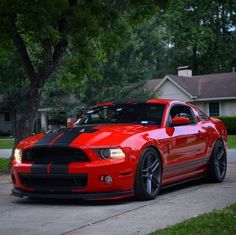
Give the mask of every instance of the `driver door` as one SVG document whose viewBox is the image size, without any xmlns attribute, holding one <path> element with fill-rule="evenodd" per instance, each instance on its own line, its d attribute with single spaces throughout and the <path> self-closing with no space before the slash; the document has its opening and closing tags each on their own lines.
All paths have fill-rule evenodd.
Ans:
<svg viewBox="0 0 236 235">
<path fill-rule="evenodd" d="M 167 133 L 171 133 L 170 137 L 166 139 L 166 144 L 168 151 L 166 162 L 166 170 L 164 173 L 166 178 L 189 173 L 196 171 L 200 168 L 205 164 L 207 160 L 205 157 L 207 149 L 206 140 L 202 134 L 199 126 L 193 111 L 191 107 L 182 104 L 178 104 L 171 107 L 170 109 L 166 131 Z M 188 124 L 172 126 L 172 119 L 175 117 L 185 117 L 190 119 Z"/>
</svg>

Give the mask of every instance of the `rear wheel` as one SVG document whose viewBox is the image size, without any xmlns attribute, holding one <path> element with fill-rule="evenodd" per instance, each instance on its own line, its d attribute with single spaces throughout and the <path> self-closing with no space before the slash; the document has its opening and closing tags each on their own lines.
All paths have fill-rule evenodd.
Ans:
<svg viewBox="0 0 236 235">
<path fill-rule="evenodd" d="M 148 148 L 143 152 L 137 167 L 135 183 L 135 195 L 138 200 L 150 200 L 155 198 L 159 194 L 161 182 L 162 174 L 162 166 L 160 157 L 158 153 L 154 149 L 150 148 Z"/>
<path fill-rule="evenodd" d="M 225 147 L 222 141 L 218 140 L 220 141 L 217 141 L 213 149 L 213 151 L 210 160 L 208 172 L 208 177 L 210 181 L 215 182 L 222 182 L 224 179 L 226 174 L 227 164 L 226 152 Z"/>
</svg>

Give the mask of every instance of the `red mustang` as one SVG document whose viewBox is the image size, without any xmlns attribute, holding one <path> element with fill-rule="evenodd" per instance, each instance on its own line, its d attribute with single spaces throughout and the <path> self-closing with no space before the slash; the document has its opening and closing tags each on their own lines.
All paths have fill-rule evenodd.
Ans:
<svg viewBox="0 0 236 235">
<path fill-rule="evenodd" d="M 225 179 L 227 160 L 226 156 L 227 142 L 227 132 L 223 124 L 220 120 L 206 116 L 203 112 L 193 105 L 178 100 L 169 100 L 153 99 L 144 102 L 112 103 L 105 103 L 97 105 L 81 116 L 74 126 L 36 135 L 28 138 L 19 143 L 15 149 L 12 161 L 12 179 L 14 187 L 12 193 L 18 197 L 55 198 L 108 199 L 115 199 L 132 196 L 142 200 L 154 199 L 162 188 L 179 183 L 202 177 L 207 177 L 215 182 L 221 182 Z"/>
</svg>

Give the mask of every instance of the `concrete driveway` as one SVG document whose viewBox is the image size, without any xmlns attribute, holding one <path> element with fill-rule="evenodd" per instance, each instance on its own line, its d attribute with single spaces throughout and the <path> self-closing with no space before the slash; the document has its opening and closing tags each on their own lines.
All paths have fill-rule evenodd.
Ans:
<svg viewBox="0 0 236 235">
<path fill-rule="evenodd" d="M 236 201 L 236 150 L 229 152 L 229 158 L 228 169 L 225 181 L 219 184 L 209 184 L 202 182 L 196 182 L 187 184 L 164 191 L 153 201 L 139 202 L 130 199 L 115 201 L 100 201 L 96 202 L 72 201 L 60 201 L 56 200 L 46 201 L 34 201 L 27 199 L 19 199 L 10 195 L 11 184 L 8 176 L 0 176 L 0 234 L 9 234 L 28 235 L 49 234 L 53 235 L 64 234 L 105 234 L 146 234 L 153 231 L 184 220 L 191 217 L 207 212 L 211 211 L 216 208 L 222 208 Z"/>
</svg>

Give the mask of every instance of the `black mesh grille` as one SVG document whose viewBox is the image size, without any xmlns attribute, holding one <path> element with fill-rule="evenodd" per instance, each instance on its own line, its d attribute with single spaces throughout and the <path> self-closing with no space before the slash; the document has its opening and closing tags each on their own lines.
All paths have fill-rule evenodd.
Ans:
<svg viewBox="0 0 236 235">
<path fill-rule="evenodd" d="M 19 174 L 20 179 L 22 184 L 25 186 L 32 187 L 42 191 L 47 190 L 53 190 L 62 191 L 74 189 L 80 189 L 86 187 L 87 183 L 87 174 L 66 175 L 41 175 L 23 174 Z"/>
<path fill-rule="evenodd" d="M 36 148 L 28 149 L 24 150 L 23 153 L 22 162 L 31 162 L 44 163 L 46 164 L 51 162 L 58 163 L 62 163 L 81 162 L 85 162 L 89 161 L 88 157 L 85 154 L 81 149 L 64 147 L 34 147 Z"/>
</svg>

